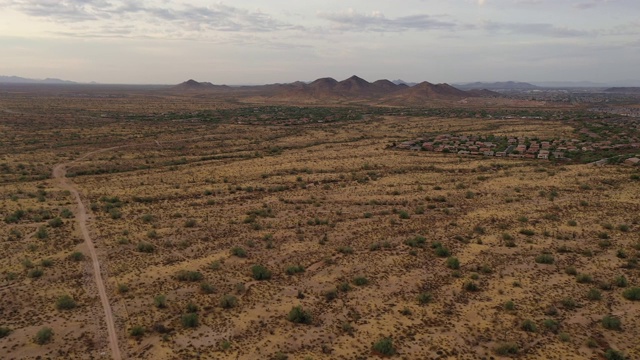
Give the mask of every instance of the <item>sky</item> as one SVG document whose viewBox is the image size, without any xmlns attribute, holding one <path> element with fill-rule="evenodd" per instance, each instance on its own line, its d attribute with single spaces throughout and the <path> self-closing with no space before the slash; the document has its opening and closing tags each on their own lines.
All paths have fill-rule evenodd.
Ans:
<svg viewBox="0 0 640 360">
<path fill-rule="evenodd" d="M 478 81 L 583 81 L 608 82 L 640 78 L 640 0 L 232 0 L 215 1 L 121 0 L 0 0 L 0 74 L 36 78 L 54 77 L 82 82 L 156 84 L 173 84 L 192 79 L 220 84 L 258 84 L 314 80 L 321 77 L 331 77 L 341 80 L 355 74 L 370 81 L 380 79 L 458 83 Z"/>
</svg>

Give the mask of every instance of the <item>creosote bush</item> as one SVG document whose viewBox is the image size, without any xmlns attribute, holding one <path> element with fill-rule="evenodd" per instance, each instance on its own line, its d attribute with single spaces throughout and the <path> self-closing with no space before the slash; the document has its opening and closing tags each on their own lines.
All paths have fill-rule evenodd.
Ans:
<svg viewBox="0 0 640 360">
<path fill-rule="evenodd" d="M 225 309 L 230 309 L 236 307 L 238 302 L 236 297 L 232 295 L 228 294 L 223 296 L 220 300 L 220 307 L 224 308 Z"/>
<path fill-rule="evenodd" d="M 69 310 L 75 308 L 77 305 L 74 299 L 69 295 L 66 294 L 59 297 L 56 302 L 56 308 L 59 310 Z"/>
<path fill-rule="evenodd" d="M 271 277 L 271 273 L 268 269 L 261 265 L 253 265 L 251 269 L 253 278 L 256 280 L 269 280 Z"/>
<path fill-rule="evenodd" d="M 606 329 L 613 330 L 621 330 L 621 320 L 618 318 L 614 316 L 610 315 L 605 315 L 607 316 L 604 316 L 601 322 L 603 327 Z"/>
<path fill-rule="evenodd" d="M 292 308 L 287 317 L 287 320 L 294 323 L 301 324 L 311 324 L 312 322 L 312 318 L 311 314 L 307 312 L 300 306 L 296 306 Z"/>
<path fill-rule="evenodd" d="M 387 356 L 391 356 L 395 354 L 396 352 L 395 348 L 393 344 L 393 340 L 388 337 L 386 337 L 379 340 L 373 344 L 373 351 L 378 354 L 380 355 Z"/>
<path fill-rule="evenodd" d="M 36 334 L 34 338 L 34 341 L 36 344 L 43 345 L 50 342 L 52 339 L 54 334 L 53 329 L 52 329 L 48 327 L 42 327 Z"/>
<path fill-rule="evenodd" d="M 623 297 L 628 300 L 635 301 L 640 301 L 640 287 L 633 287 L 628 289 L 623 292 Z"/>
</svg>

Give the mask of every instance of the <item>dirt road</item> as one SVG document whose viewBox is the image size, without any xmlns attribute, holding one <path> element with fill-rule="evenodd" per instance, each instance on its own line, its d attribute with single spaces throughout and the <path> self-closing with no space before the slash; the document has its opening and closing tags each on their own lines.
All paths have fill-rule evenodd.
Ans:
<svg viewBox="0 0 640 360">
<path fill-rule="evenodd" d="M 104 309 L 110 345 L 113 360 L 121 360 L 122 358 L 118 343 L 118 339 L 114 319 L 102 276 L 99 260 L 95 248 L 94 244 L 89 234 L 87 223 L 87 213 L 86 208 L 81 199 L 79 192 L 75 187 L 66 177 L 66 167 L 69 164 L 59 164 L 54 167 L 52 176 L 58 180 L 62 188 L 71 192 L 75 198 L 77 203 L 77 211 L 76 218 L 84 240 L 89 251 L 93 267 L 95 280 L 102 305 Z M 99 152 L 111 150 L 112 149 L 104 149 Z M 93 154 L 93 153 L 85 155 L 85 157 Z"/>
</svg>

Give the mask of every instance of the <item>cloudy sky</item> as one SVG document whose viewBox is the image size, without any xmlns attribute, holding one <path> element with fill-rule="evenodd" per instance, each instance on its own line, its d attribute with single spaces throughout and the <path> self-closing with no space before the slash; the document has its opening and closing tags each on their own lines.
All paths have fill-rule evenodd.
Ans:
<svg viewBox="0 0 640 360">
<path fill-rule="evenodd" d="M 190 78 L 217 83 L 236 84 L 287 82 L 329 76 L 340 80 L 356 74 L 370 81 L 382 78 L 432 82 L 588 80 L 603 82 L 638 78 L 640 59 L 640 0 L 232 0 L 217 1 L 119 0 L 0 0 L 0 74 L 37 78 L 54 77 L 84 82 L 121 83 L 177 83 Z"/>
</svg>

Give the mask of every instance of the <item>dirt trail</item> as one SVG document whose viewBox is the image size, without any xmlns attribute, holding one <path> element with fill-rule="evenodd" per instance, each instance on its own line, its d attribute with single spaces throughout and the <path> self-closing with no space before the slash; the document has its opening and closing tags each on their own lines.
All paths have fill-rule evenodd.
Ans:
<svg viewBox="0 0 640 360">
<path fill-rule="evenodd" d="M 95 280 L 102 305 L 104 309 L 110 345 L 113 360 L 121 360 L 122 357 L 118 343 L 118 336 L 116 330 L 113 314 L 102 276 L 100 265 L 93 241 L 90 236 L 87 225 L 87 211 L 78 191 L 73 184 L 66 177 L 66 167 L 74 162 L 66 164 L 59 164 L 54 167 L 53 172 L 53 177 L 59 181 L 62 188 L 71 192 L 76 199 L 78 211 L 77 210 L 76 218 L 81 230 L 82 235 L 89 251 L 93 267 Z M 94 154 L 119 148 L 121 147 L 112 147 L 114 148 L 104 149 L 89 153 L 76 161 Z"/>
</svg>

